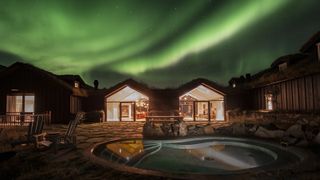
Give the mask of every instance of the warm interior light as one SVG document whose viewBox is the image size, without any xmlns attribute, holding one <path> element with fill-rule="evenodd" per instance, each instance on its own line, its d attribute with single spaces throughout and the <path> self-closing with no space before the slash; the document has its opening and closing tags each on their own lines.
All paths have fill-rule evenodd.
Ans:
<svg viewBox="0 0 320 180">
<path fill-rule="evenodd" d="M 77 88 L 79 88 L 79 82 L 75 81 L 74 83 L 74 87 Z"/>
<path fill-rule="evenodd" d="M 273 110 L 273 98 L 272 94 L 268 94 L 267 96 L 266 94 L 266 106 L 267 110 Z"/>
</svg>

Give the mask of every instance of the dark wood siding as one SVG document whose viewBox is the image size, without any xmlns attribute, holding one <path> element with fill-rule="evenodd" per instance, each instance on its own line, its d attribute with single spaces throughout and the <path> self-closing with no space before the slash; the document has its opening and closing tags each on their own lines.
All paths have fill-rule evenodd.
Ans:
<svg viewBox="0 0 320 180">
<path fill-rule="evenodd" d="M 274 106 L 276 110 L 288 112 L 309 112 L 311 113 L 316 112 L 316 113 L 320 112 L 320 74 L 316 74 L 294 79 L 288 80 L 258 88 L 254 89 L 253 96 L 253 103 L 254 109 L 266 109 L 265 104 L 265 95 L 272 89 L 277 89 L 277 93 L 275 95 L 275 102 Z"/>
<path fill-rule="evenodd" d="M 6 97 L 8 94 L 21 93 L 33 93 L 35 96 L 35 113 L 42 113 L 46 111 L 51 111 L 52 119 L 52 123 L 67 123 L 72 117 L 69 110 L 69 101 L 72 91 L 66 88 L 59 84 L 52 81 L 52 79 L 48 79 L 45 75 L 38 73 L 32 71 L 27 69 L 19 68 L 20 69 L 10 74 L 10 77 L 5 78 L 1 79 L 0 98 L 1 102 L 0 109 L 0 113 L 2 114 L 6 113 Z M 12 89 L 18 89 L 18 92 L 13 92 Z"/>
</svg>

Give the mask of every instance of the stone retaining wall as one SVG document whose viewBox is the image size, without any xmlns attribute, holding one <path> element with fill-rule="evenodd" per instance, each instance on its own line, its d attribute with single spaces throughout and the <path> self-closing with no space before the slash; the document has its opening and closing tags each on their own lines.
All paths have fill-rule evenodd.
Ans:
<svg viewBox="0 0 320 180">
<path fill-rule="evenodd" d="M 315 121 L 320 122 L 320 114 L 316 114 L 306 113 L 302 114 L 294 113 L 271 112 L 263 111 L 249 111 L 233 110 L 227 112 L 227 118 L 230 123 L 240 122 L 248 122 L 260 124 L 278 123 L 283 124 L 293 124 L 297 122 L 299 120 L 303 120 L 303 119 L 309 122 L 310 121 Z"/>
</svg>

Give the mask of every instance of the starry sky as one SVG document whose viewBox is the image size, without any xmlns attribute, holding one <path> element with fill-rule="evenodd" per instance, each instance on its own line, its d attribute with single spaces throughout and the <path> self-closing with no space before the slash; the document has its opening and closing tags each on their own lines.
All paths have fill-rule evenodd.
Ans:
<svg viewBox="0 0 320 180">
<path fill-rule="evenodd" d="M 98 79 L 101 87 L 109 87 L 128 78 L 132 78 L 146 83 L 154 87 L 175 87 L 196 78 L 206 78 L 226 86 L 229 78 L 249 73 L 256 73 L 268 67 L 279 56 L 298 52 L 303 43 L 315 33 L 320 30 L 319 0 L 169 0 L 60 0 L 0 0 L 0 64 L 7 66 L 17 61 L 26 62 L 57 74 L 80 74 L 87 83 L 92 85 L 93 80 Z"/>
</svg>

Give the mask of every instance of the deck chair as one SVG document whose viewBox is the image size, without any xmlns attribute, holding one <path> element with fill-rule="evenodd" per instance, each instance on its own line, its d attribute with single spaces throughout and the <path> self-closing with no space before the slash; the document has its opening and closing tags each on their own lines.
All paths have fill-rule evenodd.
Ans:
<svg viewBox="0 0 320 180">
<path fill-rule="evenodd" d="M 35 121 L 30 122 L 28 128 L 28 132 L 26 136 L 26 140 L 18 140 L 11 143 L 12 148 L 13 148 L 18 145 L 27 144 L 27 145 L 31 143 L 36 143 L 36 139 L 35 136 L 36 136 L 43 133 L 42 132 L 44 125 L 44 119 L 38 116 L 33 120 Z"/>
<path fill-rule="evenodd" d="M 74 148 L 76 147 L 76 139 L 75 130 L 78 124 L 84 119 L 85 113 L 83 112 L 78 112 L 76 115 L 75 119 L 70 121 L 68 125 L 68 127 L 65 133 L 63 134 L 54 135 L 50 137 L 49 135 L 47 138 L 49 140 L 46 140 L 38 143 L 46 146 L 50 146 L 52 142 L 55 152 L 61 147 Z"/>
</svg>

